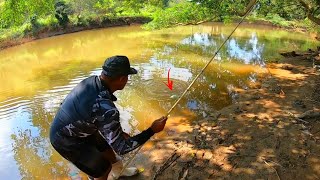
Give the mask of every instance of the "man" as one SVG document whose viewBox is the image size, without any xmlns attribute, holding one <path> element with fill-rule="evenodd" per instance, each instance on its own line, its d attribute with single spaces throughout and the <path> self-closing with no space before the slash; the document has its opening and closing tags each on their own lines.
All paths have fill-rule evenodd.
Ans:
<svg viewBox="0 0 320 180">
<path fill-rule="evenodd" d="M 51 126 L 50 133 L 50 141 L 55 150 L 85 173 L 97 180 L 106 180 L 113 165 L 112 174 L 118 177 L 122 167 L 121 162 L 117 162 L 116 156 L 114 152 L 121 155 L 129 152 L 135 149 L 147 141 L 153 135 L 163 130 L 166 123 L 167 117 L 163 117 L 153 122 L 151 127 L 137 135 L 132 137 L 122 131 L 119 120 L 119 112 L 113 102 L 118 99 L 112 93 L 118 90 L 122 90 L 125 86 L 128 80 L 128 75 L 138 73 L 135 69 L 130 67 L 129 59 L 125 56 L 114 56 L 107 59 L 102 67 L 103 69 L 100 76 L 92 76 L 87 78 L 81 82 L 68 94 L 57 113 Z M 129 176 L 136 174 L 137 168 L 127 168 L 122 174 Z"/>
</svg>

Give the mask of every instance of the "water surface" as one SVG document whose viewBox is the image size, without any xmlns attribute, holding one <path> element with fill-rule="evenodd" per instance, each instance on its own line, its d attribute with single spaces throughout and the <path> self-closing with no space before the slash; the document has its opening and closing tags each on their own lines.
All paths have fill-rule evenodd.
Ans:
<svg viewBox="0 0 320 180">
<path fill-rule="evenodd" d="M 48 138 L 50 124 L 61 102 L 74 86 L 88 76 L 100 74 L 102 64 L 105 58 L 118 54 L 127 55 L 131 60 L 133 66 L 140 71 L 138 75 L 131 76 L 127 86 L 124 91 L 115 93 L 118 98 L 117 105 L 121 112 L 122 125 L 127 132 L 134 134 L 148 127 L 153 120 L 165 114 L 183 91 L 210 58 L 232 30 L 234 25 L 225 26 L 220 24 L 205 24 L 197 26 L 187 26 L 150 32 L 142 30 L 137 26 L 109 28 L 82 32 L 59 36 L 35 41 L 0 51 L 0 156 L 0 179 L 61 179 L 67 176 L 67 164 L 51 147 Z M 265 71 L 264 67 L 267 62 L 279 59 L 278 52 L 314 48 L 317 44 L 309 39 L 308 35 L 304 34 L 282 31 L 263 26 L 241 26 L 212 63 L 173 112 L 172 116 L 184 116 L 188 119 L 192 119 L 190 115 L 202 116 L 227 106 L 236 101 L 237 96 L 232 89 L 237 88 L 248 89 L 248 83 L 256 81 L 257 73 Z M 174 82 L 173 92 L 169 90 L 163 82 L 167 81 L 167 71 L 171 68 L 171 77 Z"/>
</svg>

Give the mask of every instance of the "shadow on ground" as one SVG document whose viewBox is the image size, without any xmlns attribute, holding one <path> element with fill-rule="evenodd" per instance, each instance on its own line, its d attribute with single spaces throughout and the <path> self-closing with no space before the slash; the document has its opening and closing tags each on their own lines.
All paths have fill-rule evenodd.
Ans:
<svg viewBox="0 0 320 180">
<path fill-rule="evenodd" d="M 191 114 L 181 112 L 181 116 L 172 117 L 166 131 L 166 137 L 156 137 L 149 143 L 145 145 L 132 164 L 144 168 L 144 172 L 137 176 L 129 179 L 242 179 L 320 179 L 320 117 L 318 113 L 320 109 L 320 83 L 319 72 L 312 68 L 312 63 L 304 56 L 286 58 L 280 63 L 268 64 L 269 73 L 262 75 L 259 82 L 252 84 L 250 90 L 234 89 L 240 95 L 236 103 L 217 112 L 207 112 L 210 116 L 200 119 L 195 117 Z M 309 116 L 304 113 L 317 113 Z"/>
</svg>

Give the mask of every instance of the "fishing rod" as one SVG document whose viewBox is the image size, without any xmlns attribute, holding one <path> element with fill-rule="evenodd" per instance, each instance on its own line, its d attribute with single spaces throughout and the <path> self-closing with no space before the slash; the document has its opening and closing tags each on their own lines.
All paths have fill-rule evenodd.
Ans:
<svg viewBox="0 0 320 180">
<path fill-rule="evenodd" d="M 185 95 L 195 82 L 209 65 L 213 60 L 225 44 L 230 38 L 236 30 L 244 20 L 250 13 L 254 6 L 258 1 L 259 0 L 251 0 L 248 5 L 245 12 L 243 13 L 244 15 L 240 21 L 234 29 L 227 38 L 220 46 L 213 56 L 202 69 L 193 80 L 181 95 L 177 101 L 174 104 L 167 112 L 165 117 L 168 117 L 169 115 L 172 111 L 177 105 L 180 101 Z M 142 144 L 135 152 L 132 156 L 123 167 L 119 175 L 120 176 L 130 163 L 131 163 L 135 156 L 136 156 L 143 146 Z"/>
</svg>

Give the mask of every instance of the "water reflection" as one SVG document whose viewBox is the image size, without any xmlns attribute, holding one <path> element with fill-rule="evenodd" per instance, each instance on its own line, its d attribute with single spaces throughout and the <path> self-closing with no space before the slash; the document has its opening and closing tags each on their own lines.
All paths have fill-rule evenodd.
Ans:
<svg viewBox="0 0 320 180">
<path fill-rule="evenodd" d="M 246 64 L 251 64 L 264 65 L 264 61 L 258 61 L 259 59 L 261 60 L 262 58 L 263 49 L 264 45 L 260 43 L 258 43 L 258 39 L 255 33 L 253 33 L 251 37 L 251 39 L 247 40 L 243 47 L 237 41 L 235 38 L 233 38 L 228 42 L 227 47 L 228 45 L 228 49 L 227 53 L 229 54 L 230 58 L 237 59 L 241 61 Z"/>
<path fill-rule="evenodd" d="M 186 38 L 181 41 L 181 44 L 186 44 L 195 46 L 196 45 L 200 45 L 205 47 L 212 46 L 217 46 L 217 44 L 214 39 L 210 34 L 206 33 L 193 33 L 195 34 L 191 34 L 191 36 Z"/>
<path fill-rule="evenodd" d="M 67 163 L 51 148 L 48 138 L 48 133 L 51 121 L 60 104 L 73 87 L 86 77 L 99 74 L 101 70 L 101 64 L 106 57 L 116 54 L 126 54 L 132 61 L 133 66 L 139 70 L 139 74 L 130 77 L 128 84 L 124 91 L 116 93 L 119 100 L 116 104 L 121 113 L 121 122 L 125 131 L 134 134 L 149 126 L 152 120 L 161 116 L 167 112 L 176 100 L 173 96 L 180 96 L 183 91 L 214 53 L 233 27 L 217 25 L 211 26 L 203 25 L 193 27 L 189 26 L 152 32 L 143 31 L 137 27 L 114 28 L 82 32 L 35 41 L 24 45 L 0 51 L 0 79 L 1 83 L 0 96 L 0 158 L 0 179 L 64 179 L 67 175 Z M 310 48 L 313 42 L 305 41 L 305 36 L 298 34 L 294 36 L 297 40 L 292 39 L 292 33 L 276 32 L 260 28 L 253 29 L 249 27 L 238 29 L 234 36 L 221 51 L 217 57 L 182 100 L 172 114 L 181 116 L 181 112 L 192 112 L 201 116 L 222 108 L 237 100 L 237 96 L 233 88 L 248 88 L 246 83 L 256 81 L 258 69 L 264 66 L 266 60 L 275 55 L 277 50 L 286 46 L 306 47 Z M 165 85 L 169 69 L 174 85 L 172 92 Z"/>
<path fill-rule="evenodd" d="M 226 44 L 226 48 L 222 51 L 218 53 L 215 59 L 218 60 L 235 60 L 247 64 L 264 65 L 264 61 L 262 57 L 264 48 L 264 43 L 259 43 L 259 41 L 256 33 L 252 32 L 250 38 L 242 39 L 244 38 L 231 38 Z M 179 43 L 193 47 L 199 47 L 204 53 L 212 55 L 217 51 L 219 47 L 225 39 L 225 35 L 221 33 L 220 36 L 216 36 L 206 33 L 195 33 L 184 39 Z M 195 50 L 198 51 L 198 49 Z"/>
</svg>

